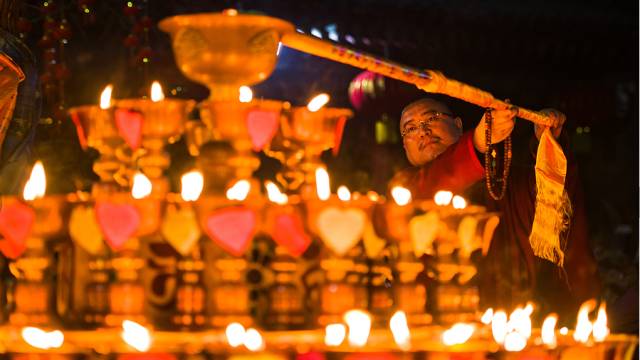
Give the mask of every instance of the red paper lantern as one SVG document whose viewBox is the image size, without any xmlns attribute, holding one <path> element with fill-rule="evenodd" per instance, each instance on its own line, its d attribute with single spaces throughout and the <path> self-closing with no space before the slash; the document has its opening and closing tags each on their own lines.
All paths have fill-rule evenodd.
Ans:
<svg viewBox="0 0 640 360">
<path fill-rule="evenodd" d="M 386 89 L 386 82 L 384 76 L 368 71 L 364 71 L 355 77 L 351 82 L 348 89 L 350 102 L 356 110 L 361 110 L 367 103 L 384 96 Z"/>
</svg>

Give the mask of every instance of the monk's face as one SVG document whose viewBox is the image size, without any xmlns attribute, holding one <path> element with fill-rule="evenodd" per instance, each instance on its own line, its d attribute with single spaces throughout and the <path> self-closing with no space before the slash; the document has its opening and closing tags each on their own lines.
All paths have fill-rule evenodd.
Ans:
<svg viewBox="0 0 640 360">
<path fill-rule="evenodd" d="M 433 100 L 426 99 L 421 101 L 410 104 L 402 113 L 400 124 L 400 129 L 406 154 L 410 163 L 415 166 L 421 166 L 431 161 L 444 152 L 448 147 L 457 142 L 461 135 L 462 131 L 462 126 L 460 118 L 453 116 L 447 107 L 443 104 Z"/>
</svg>

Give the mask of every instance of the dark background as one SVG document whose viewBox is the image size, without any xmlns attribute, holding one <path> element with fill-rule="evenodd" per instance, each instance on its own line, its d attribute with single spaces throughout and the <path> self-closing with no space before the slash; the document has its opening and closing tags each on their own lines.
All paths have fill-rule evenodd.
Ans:
<svg viewBox="0 0 640 360">
<path fill-rule="evenodd" d="M 340 43 L 346 44 L 346 34 L 355 38 L 355 48 L 418 68 L 439 69 L 452 78 L 471 84 L 532 110 L 552 107 L 562 111 L 569 117 L 565 129 L 579 163 L 588 208 L 591 242 L 605 287 L 602 295 L 610 304 L 626 293 L 638 293 L 638 1 L 526 1 L 492 0 L 479 1 L 385 0 L 297 1 L 197 1 L 135 0 L 130 8 L 125 1 L 55 0 L 46 3 L 29 1 L 24 17 L 33 26 L 23 35 L 41 61 L 44 76 L 45 112 L 38 134 L 37 151 L 52 179 L 51 190 L 58 193 L 87 188 L 94 177 L 90 169 L 95 153 L 82 154 L 64 109 L 75 104 L 97 103 L 100 91 L 108 83 L 114 83 L 118 98 L 146 94 L 151 80 L 160 80 L 170 96 L 200 100 L 206 98 L 208 90 L 187 80 L 176 68 L 167 36 L 156 29 L 157 21 L 170 15 L 212 11 L 233 7 L 243 11 L 255 11 L 288 20 L 308 34 L 315 27 L 327 38 L 326 26 L 334 24 Z M 335 184 L 347 184 L 351 189 L 383 191 L 387 180 L 406 163 L 396 129 L 401 106 L 424 95 L 412 86 L 386 80 L 383 87 L 375 89 L 347 126 L 340 156 L 325 156 Z M 276 70 L 268 80 L 254 87 L 255 96 L 287 100 L 296 105 L 305 104 L 318 91 L 332 95 L 331 106 L 351 107 L 347 87 L 360 70 L 284 48 Z M 468 128 L 473 127 L 482 115 L 482 109 L 453 99 L 446 99 Z M 174 162 L 169 174 L 176 175 L 191 164 L 181 142 L 171 149 Z M 522 120 L 516 126 L 514 144 L 525 143 L 533 126 Z M 271 176 L 278 164 L 265 158 L 259 175 Z M 66 33 L 54 37 L 53 44 L 42 40 L 43 34 L 54 34 L 64 18 Z"/>
</svg>

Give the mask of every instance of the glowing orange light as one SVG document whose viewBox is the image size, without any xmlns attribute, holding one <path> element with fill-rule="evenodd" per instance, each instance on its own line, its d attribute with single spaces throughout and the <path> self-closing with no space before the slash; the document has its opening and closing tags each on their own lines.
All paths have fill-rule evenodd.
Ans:
<svg viewBox="0 0 640 360">
<path fill-rule="evenodd" d="M 23 196 L 24 200 L 31 201 L 44 196 L 46 189 L 46 176 L 44 170 L 43 165 L 41 161 L 37 161 L 34 165 L 30 176 L 25 185 L 23 192 Z"/>
<path fill-rule="evenodd" d="M 324 93 L 323 93 L 316 96 L 310 100 L 307 106 L 307 109 L 311 112 L 316 112 L 329 102 L 330 98 L 328 94 Z"/>
<path fill-rule="evenodd" d="M 113 86 L 109 84 L 105 88 L 102 92 L 100 98 L 100 108 L 103 109 L 108 109 L 111 105 L 111 100 L 113 88 Z"/>
<path fill-rule="evenodd" d="M 162 88 L 159 82 L 155 80 L 152 84 L 151 89 L 151 100 L 154 102 L 158 102 L 164 100 L 165 98 Z"/>
<path fill-rule="evenodd" d="M 329 199 L 331 194 L 330 189 L 330 182 L 328 173 L 326 169 L 322 167 L 317 168 L 315 173 L 316 187 L 316 191 L 319 199 L 324 201 Z"/>
<path fill-rule="evenodd" d="M 391 194 L 395 202 L 400 206 L 404 206 L 410 203 L 412 198 L 410 190 L 400 186 L 396 186 L 391 189 Z"/>
</svg>

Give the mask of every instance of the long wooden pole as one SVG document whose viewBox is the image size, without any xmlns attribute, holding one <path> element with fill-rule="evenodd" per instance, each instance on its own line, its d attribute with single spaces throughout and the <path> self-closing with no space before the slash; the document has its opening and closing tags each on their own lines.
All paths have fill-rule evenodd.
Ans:
<svg viewBox="0 0 640 360">
<path fill-rule="evenodd" d="M 506 109 L 515 105 L 497 99 L 490 93 L 455 80 L 449 79 L 439 71 L 431 70 L 419 70 L 346 47 L 299 33 L 287 33 L 282 36 L 281 41 L 283 45 L 300 51 L 377 73 L 392 78 L 412 84 L 425 91 L 433 93 L 440 93 L 472 103 L 485 108 Z M 557 120 L 541 113 L 517 106 L 519 117 L 544 126 L 557 126 Z"/>
</svg>

